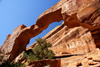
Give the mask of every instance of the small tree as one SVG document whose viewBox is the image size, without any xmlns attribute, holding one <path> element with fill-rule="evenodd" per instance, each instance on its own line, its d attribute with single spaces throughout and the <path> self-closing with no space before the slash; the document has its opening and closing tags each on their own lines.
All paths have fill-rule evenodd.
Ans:
<svg viewBox="0 0 100 67">
<path fill-rule="evenodd" d="M 22 59 L 23 59 L 27 58 L 27 54 L 28 55 L 24 50 L 22 54 Z"/>
<path fill-rule="evenodd" d="M 30 62 L 36 60 L 46 59 L 50 59 L 54 58 L 54 54 L 53 54 L 52 50 L 48 50 L 48 48 L 52 46 L 49 42 L 48 44 L 45 39 L 44 39 L 38 38 L 40 39 L 36 39 L 37 45 L 33 50 L 32 48 L 32 52 L 30 52 L 27 56 L 28 62 Z M 26 55 L 25 51 L 24 54 L 25 55 Z M 24 55 L 24 57 L 25 57 L 25 56 Z"/>
<path fill-rule="evenodd" d="M 8 61 L 4 61 L 0 66 L 1 67 L 26 67 L 25 64 L 16 63 L 10 64 L 11 63 L 7 60 Z"/>
<path fill-rule="evenodd" d="M 35 55 L 39 55 L 37 57 L 40 59 L 52 59 L 54 56 L 53 52 L 50 50 L 47 49 L 52 46 L 49 42 L 48 44 L 45 39 L 39 39 L 41 38 L 37 39 L 36 40 L 36 41 L 38 45 L 31 51 L 33 51 Z"/>
</svg>

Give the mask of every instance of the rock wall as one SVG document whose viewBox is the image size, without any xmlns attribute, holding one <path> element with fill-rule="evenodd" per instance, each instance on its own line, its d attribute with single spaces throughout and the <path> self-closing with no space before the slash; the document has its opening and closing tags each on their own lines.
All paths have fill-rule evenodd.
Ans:
<svg viewBox="0 0 100 67">
<path fill-rule="evenodd" d="M 85 4 L 78 9 L 80 10 L 76 13 L 78 13 L 77 16 L 78 14 L 78 18 L 82 24 L 83 23 L 93 26 L 94 27 L 89 28 L 91 32 L 95 42 L 98 48 L 99 46 L 100 48 L 99 44 L 100 45 L 99 41 L 100 43 L 100 31 L 99 33 L 100 29 L 100 24 L 99 20 L 100 22 L 99 16 L 100 18 L 100 1 L 96 0 L 96 1 Z"/>
<path fill-rule="evenodd" d="M 88 29 L 86 29 L 82 27 L 77 27 L 67 30 L 70 32 L 68 32 L 53 44 L 53 47 L 49 48 L 50 49 L 54 52 L 55 56 L 61 56 L 66 55 L 69 54 L 67 55 L 72 54 L 86 54 L 95 50 L 96 49 L 95 45 L 94 40 L 91 35 L 91 34 Z M 49 42 L 51 43 L 50 39 Z"/>
<path fill-rule="evenodd" d="M 13 60 L 18 54 L 19 56 L 19 52 L 20 53 L 24 50 L 25 50 L 26 47 L 29 42 L 30 38 L 29 39 L 28 35 L 21 31 L 24 27 L 25 28 L 27 27 L 25 25 L 21 25 L 19 26 L 15 29 L 13 33 L 8 35 L 7 38 L 4 43 L 1 47 L 1 51 L 3 51 L 7 56 L 8 54 L 8 58 L 6 56 L 5 60 L 6 60 L 9 58 L 11 60 Z"/>
<path fill-rule="evenodd" d="M 93 39 L 89 30 L 90 29 L 85 28 L 80 26 L 81 27 L 77 27 L 69 29 L 68 28 L 67 26 L 63 26 L 63 23 L 62 25 L 57 27 L 49 32 L 48 34 L 43 37 L 44 38 L 45 38 L 47 42 L 51 43 L 51 44 L 54 46 L 48 49 L 50 49 L 54 52 L 55 56 L 60 56 L 72 54 L 86 54 L 95 50 L 96 48 L 94 41 L 94 39 Z M 36 45 L 36 41 L 35 43 L 28 47 L 27 50 L 34 48 Z M 52 33 L 56 32 L 55 33 L 55 34 Z"/>
</svg>

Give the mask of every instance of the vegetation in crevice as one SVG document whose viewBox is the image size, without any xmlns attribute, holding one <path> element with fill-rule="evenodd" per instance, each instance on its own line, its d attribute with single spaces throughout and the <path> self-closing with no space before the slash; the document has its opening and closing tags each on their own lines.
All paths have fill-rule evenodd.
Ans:
<svg viewBox="0 0 100 67">
<path fill-rule="evenodd" d="M 1 48 L 0 51 L 0 67 L 25 67 L 25 64 L 17 63 L 13 63 L 11 64 L 12 63 L 8 60 L 4 60 L 3 57 L 4 59 L 4 51 L 1 51 Z"/>
<path fill-rule="evenodd" d="M 12 63 L 12 64 L 7 60 L 8 61 L 4 61 L 0 66 L 1 67 L 25 67 L 25 64 L 16 63 Z"/>
<path fill-rule="evenodd" d="M 0 62 L 2 62 L 4 57 L 4 51 L 2 52 L 0 48 Z"/>
</svg>

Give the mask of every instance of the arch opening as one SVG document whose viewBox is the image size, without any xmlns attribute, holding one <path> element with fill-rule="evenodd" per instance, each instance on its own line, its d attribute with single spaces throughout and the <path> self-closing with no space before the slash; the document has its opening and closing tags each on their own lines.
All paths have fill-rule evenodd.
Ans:
<svg viewBox="0 0 100 67">
<path fill-rule="evenodd" d="M 63 20 L 59 22 L 54 22 L 49 25 L 47 29 L 43 30 L 41 33 L 34 37 L 30 39 L 30 41 L 28 45 L 26 46 L 28 47 L 32 45 L 32 44 L 36 42 L 35 39 L 38 39 L 40 37 L 41 38 L 50 32 L 51 31 L 58 26 L 60 26 L 63 22 Z M 44 38 L 45 38 L 46 37 L 44 37 Z"/>
</svg>

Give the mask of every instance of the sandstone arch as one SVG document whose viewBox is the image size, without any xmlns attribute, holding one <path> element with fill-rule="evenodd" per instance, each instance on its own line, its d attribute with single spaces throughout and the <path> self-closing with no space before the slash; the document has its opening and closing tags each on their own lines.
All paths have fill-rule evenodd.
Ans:
<svg viewBox="0 0 100 67">
<path fill-rule="evenodd" d="M 93 35 L 94 34 L 98 34 L 97 37 L 94 37 L 95 41 L 95 42 L 99 43 L 99 39 L 100 40 L 98 37 L 100 37 L 100 32 L 98 32 L 99 28 L 100 28 L 98 25 L 98 27 L 94 27 L 90 24 L 84 23 L 85 21 L 82 23 L 80 22 L 85 19 L 84 18 L 90 19 L 92 17 L 88 18 L 86 17 L 87 15 L 88 14 L 91 16 L 92 14 L 95 19 L 96 17 L 95 23 L 98 23 L 96 22 L 100 20 L 100 19 L 97 18 L 99 18 L 99 14 L 100 12 L 98 12 L 97 11 L 96 16 L 94 12 L 92 13 L 90 13 L 85 14 L 85 10 L 86 11 L 85 9 L 90 9 L 95 9 L 95 12 L 99 7 L 100 5 L 98 4 L 100 4 L 99 0 L 62 0 L 60 1 L 55 5 L 50 8 L 40 15 L 36 22 L 37 23 L 29 27 L 24 26 L 26 25 L 21 25 L 16 28 L 12 34 L 8 35 L 8 36 L 4 43 L 1 47 L 1 51 L 5 51 L 5 54 L 9 55 L 8 57 L 11 61 L 20 53 L 24 50 L 25 50 L 26 47 L 29 42 L 30 39 L 35 36 L 42 32 L 42 31 L 48 27 L 50 23 L 52 23 L 56 21 L 58 22 L 62 20 L 64 20 L 64 24 L 69 26 L 70 27 L 80 26 L 81 24 L 81 26 L 89 28 L 92 33 L 93 30 Z M 89 4 L 90 5 L 88 6 L 92 8 L 88 8 L 87 6 L 85 7 L 84 8 L 85 4 Z M 84 14 L 81 14 L 82 11 L 80 10 L 84 10 Z M 96 5 L 98 8 L 92 7 L 94 6 Z M 81 20 L 79 23 L 78 19 Z M 94 32 L 96 29 L 97 31 L 97 32 Z M 95 5 L 92 5 L 93 4 Z"/>
</svg>

